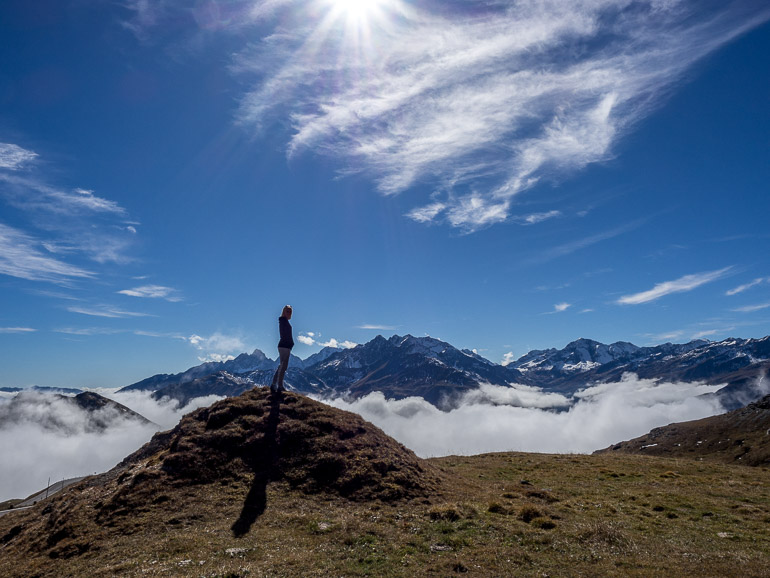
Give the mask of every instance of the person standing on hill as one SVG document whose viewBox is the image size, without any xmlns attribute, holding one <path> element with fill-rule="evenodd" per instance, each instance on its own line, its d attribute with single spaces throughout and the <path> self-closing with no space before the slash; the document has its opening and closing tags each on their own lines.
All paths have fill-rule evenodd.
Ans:
<svg viewBox="0 0 770 578">
<path fill-rule="evenodd" d="M 284 384 L 284 376 L 288 366 L 291 350 L 294 345 L 292 334 L 292 328 L 289 322 L 292 316 L 293 310 L 290 305 L 286 305 L 283 309 L 279 321 L 279 326 L 280 340 L 278 344 L 279 361 L 279 365 L 273 377 L 270 388 L 272 392 L 285 391 Z"/>
</svg>

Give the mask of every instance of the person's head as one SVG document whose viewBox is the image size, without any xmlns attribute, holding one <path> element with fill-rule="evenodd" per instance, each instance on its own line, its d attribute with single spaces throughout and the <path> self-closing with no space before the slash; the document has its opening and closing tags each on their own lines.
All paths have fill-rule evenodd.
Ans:
<svg viewBox="0 0 770 578">
<path fill-rule="evenodd" d="M 283 308 L 281 316 L 286 318 L 287 319 L 291 319 L 293 311 L 292 307 L 289 305 L 287 305 Z"/>
</svg>

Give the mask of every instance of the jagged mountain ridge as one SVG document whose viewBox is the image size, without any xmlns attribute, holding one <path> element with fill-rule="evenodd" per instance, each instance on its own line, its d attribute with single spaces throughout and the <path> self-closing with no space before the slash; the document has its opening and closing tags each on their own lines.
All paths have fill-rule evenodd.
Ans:
<svg viewBox="0 0 770 578">
<path fill-rule="evenodd" d="M 619 381 L 624 373 L 633 372 L 642 378 L 675 381 L 698 381 L 727 385 L 718 395 L 726 409 L 736 409 L 767 394 L 761 380 L 770 366 L 770 337 L 759 339 L 730 339 L 719 342 L 698 340 L 683 344 L 668 343 L 651 347 L 639 347 L 626 341 L 607 345 L 588 339 L 577 339 L 564 348 L 532 351 L 507 366 L 496 364 L 469 350 L 460 350 L 436 338 L 393 335 L 390 339 L 378 336 L 367 343 L 348 349 L 327 348 L 305 360 L 292 357 L 286 379 L 291 388 L 303 393 L 359 398 L 373 391 L 382 391 L 387 397 L 398 399 L 410 396 L 419 396 L 439 406 L 451 406 L 452 400 L 483 382 L 506 387 L 515 382 L 570 396 L 590 384 Z M 277 362 L 256 349 L 252 354 L 243 354 L 228 362 L 203 364 L 176 375 L 160 374 L 124 388 L 152 390 L 156 398 L 167 396 L 183 402 L 202 395 L 237 395 L 255 385 L 268 385 Z"/>
<path fill-rule="evenodd" d="M 630 343 L 620 342 L 607 346 L 595 341 L 583 339 L 570 343 L 562 350 L 550 350 L 531 352 L 512 364 L 527 376 L 548 389 L 563 393 L 573 393 L 581 384 L 618 381 L 624 373 L 633 372 L 641 378 L 689 382 L 700 381 L 712 384 L 726 383 L 730 387 L 719 395 L 721 403 L 728 409 L 734 409 L 759 398 L 766 392 L 759 382 L 767 372 L 770 356 L 770 336 L 759 339 L 729 339 L 719 342 L 697 340 L 684 344 L 668 343 L 651 347 L 637 347 Z"/>
<path fill-rule="evenodd" d="M 374 391 L 383 391 L 388 397 L 399 398 L 419 396 L 437 405 L 447 405 L 455 397 L 483 382 L 506 386 L 513 382 L 520 382 L 525 378 L 519 372 L 494 363 L 470 351 L 461 351 L 449 344 L 430 337 L 417 338 L 407 335 L 388 338 L 378 336 L 368 343 L 346 350 L 327 348 L 303 361 L 293 356 L 285 379 L 290 388 L 303 393 L 360 397 Z M 237 395 L 255 385 L 269 385 L 277 361 L 267 359 L 259 350 L 248 356 L 242 355 L 231 362 L 203 364 L 176 375 L 163 374 L 151 377 L 120 390 L 151 390 L 156 398 L 171 397 L 183 404 L 195 397 L 212 394 L 223 395 Z M 260 360 L 256 367 L 244 372 L 229 371 L 235 361 L 241 360 L 241 367 L 248 366 L 254 358 Z"/>
<path fill-rule="evenodd" d="M 471 352 L 461 351 L 447 343 L 430 337 L 417 338 L 410 335 L 402 336 L 395 335 L 388 339 L 379 336 L 363 346 L 335 353 L 325 360 L 307 369 L 319 378 L 331 390 L 354 397 L 361 397 L 373 391 L 383 391 L 388 397 L 399 398 L 418 396 L 438 405 L 451 404 L 452 398 L 478 386 L 481 381 L 506 386 L 523 378 L 519 372 L 492 363 Z"/>
<path fill-rule="evenodd" d="M 262 371 L 274 371 L 278 361 L 268 358 L 260 349 L 255 349 L 251 354 L 243 353 L 231 360 L 220 362 L 207 362 L 176 374 L 157 374 L 121 389 L 121 391 L 156 391 L 169 386 L 187 383 L 208 376 L 223 372 L 231 375 L 244 374 Z M 301 369 L 322 361 L 334 353 L 339 352 L 340 348 L 327 347 L 303 360 L 291 354 L 290 360 L 290 367 Z"/>
</svg>

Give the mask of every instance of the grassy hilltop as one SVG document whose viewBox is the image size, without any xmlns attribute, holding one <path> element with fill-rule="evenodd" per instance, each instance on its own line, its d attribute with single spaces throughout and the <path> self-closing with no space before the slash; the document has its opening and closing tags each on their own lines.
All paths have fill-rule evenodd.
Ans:
<svg viewBox="0 0 770 578">
<path fill-rule="evenodd" d="M 257 389 L 187 415 L 174 430 L 156 435 L 152 441 L 108 473 L 89 478 L 30 510 L 0 517 L 0 576 L 413 576 L 417 575 L 534 576 L 767 576 L 770 565 L 770 478 L 766 467 L 751 468 L 706 461 L 615 453 L 589 456 L 504 453 L 423 460 L 357 416 L 291 393 L 275 397 Z"/>
</svg>

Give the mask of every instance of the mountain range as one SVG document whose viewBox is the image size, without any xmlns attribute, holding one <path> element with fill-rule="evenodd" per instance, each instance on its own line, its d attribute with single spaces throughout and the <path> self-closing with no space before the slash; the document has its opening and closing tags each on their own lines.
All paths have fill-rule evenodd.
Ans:
<svg viewBox="0 0 770 578">
<path fill-rule="evenodd" d="M 533 350 L 509 365 L 497 364 L 467 349 L 461 350 L 434 337 L 394 336 L 387 338 L 380 336 L 351 349 L 326 348 L 304 360 L 292 356 L 286 377 L 287 389 L 318 396 L 360 398 L 374 391 L 381 391 L 388 398 L 397 399 L 418 396 L 443 409 L 451 409 L 463 394 L 485 383 L 507 387 L 520 384 L 570 396 L 589 385 L 619 381 L 625 373 L 634 373 L 641 378 L 678 382 L 700 382 L 724 386 L 715 394 L 726 409 L 736 409 L 760 398 L 770 389 L 764 379 L 770 365 L 770 336 L 759 339 L 729 339 L 718 342 L 697 340 L 684 344 L 668 343 L 651 347 L 639 347 L 626 341 L 607 345 L 588 339 L 577 339 L 562 349 Z M 142 390 L 152 392 L 157 399 L 169 397 L 183 404 L 196 397 L 208 395 L 235 396 L 255 386 L 268 386 L 277 363 L 258 349 L 225 362 L 208 362 L 177 374 L 158 374 L 126 387 L 120 391 Z"/>
</svg>

